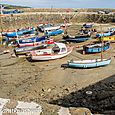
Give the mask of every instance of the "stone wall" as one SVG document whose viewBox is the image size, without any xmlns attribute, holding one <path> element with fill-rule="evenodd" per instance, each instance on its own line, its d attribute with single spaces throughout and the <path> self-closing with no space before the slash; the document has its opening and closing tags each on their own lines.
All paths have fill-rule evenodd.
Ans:
<svg viewBox="0 0 115 115">
<path fill-rule="evenodd" d="M 11 15 L 5 16 L 0 17 L 0 30 L 9 30 L 16 29 L 24 27 L 34 26 L 35 27 L 40 23 L 44 22 L 57 23 L 63 23 L 65 18 L 66 18 L 68 22 L 71 21 L 69 22 L 77 23 L 82 22 L 87 23 L 87 22 L 104 23 L 115 23 L 115 14 L 108 15 L 94 14 L 89 14 L 81 13 L 83 14 L 75 13 L 68 13 L 62 14 L 64 13 L 50 14 L 49 13 L 47 14 L 31 13 L 23 13 L 25 14 Z"/>
</svg>

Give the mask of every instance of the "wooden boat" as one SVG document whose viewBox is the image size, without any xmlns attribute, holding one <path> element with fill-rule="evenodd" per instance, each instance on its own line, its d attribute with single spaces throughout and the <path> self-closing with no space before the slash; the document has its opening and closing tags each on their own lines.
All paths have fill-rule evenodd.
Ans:
<svg viewBox="0 0 115 115">
<path fill-rule="evenodd" d="M 5 10 L 1 12 L 4 14 L 14 14 L 23 13 L 25 11 L 21 11 L 16 9 L 14 10 Z"/>
<path fill-rule="evenodd" d="M 110 43 L 109 42 L 104 42 L 103 47 L 102 47 L 102 43 L 101 42 L 95 42 L 91 44 L 88 44 L 83 46 L 83 53 L 85 54 L 85 53 L 98 53 L 101 52 L 102 50 L 105 51 L 108 50 L 110 48 Z M 102 49 L 103 48 L 103 49 Z"/>
<path fill-rule="evenodd" d="M 5 32 L 1 35 L 8 37 L 15 37 L 27 34 L 33 34 L 35 30 L 35 28 L 25 28 L 27 29 L 23 29 L 9 32 Z"/>
<path fill-rule="evenodd" d="M 115 36 L 109 36 L 107 37 L 103 37 L 103 41 L 115 41 Z M 99 39 L 101 39 L 100 37 Z"/>
<path fill-rule="evenodd" d="M 62 29 L 59 29 L 51 31 L 46 31 L 45 35 L 48 36 L 53 36 L 58 35 L 63 33 L 65 31 Z"/>
<path fill-rule="evenodd" d="M 90 39 L 91 39 L 89 35 L 87 34 L 83 35 L 79 35 L 73 36 L 68 35 L 63 37 L 64 40 L 68 42 L 76 42 L 77 43 L 86 41 Z"/>
<path fill-rule="evenodd" d="M 61 27 L 63 27 L 67 26 L 67 27 L 72 25 L 72 23 L 65 23 L 67 24 L 63 23 L 58 25 Z"/>
<path fill-rule="evenodd" d="M 31 51 L 35 50 L 42 49 L 46 48 L 48 45 L 49 44 L 39 44 L 41 45 L 29 46 L 28 46 L 17 48 L 14 49 L 14 52 L 16 56 L 22 55 L 26 55 Z"/>
<path fill-rule="evenodd" d="M 83 24 L 83 27 L 86 28 L 92 28 L 93 26 L 93 24 Z"/>
<path fill-rule="evenodd" d="M 94 68 L 108 65 L 109 63 L 110 65 L 111 59 L 112 58 L 107 58 L 109 59 L 98 59 L 88 60 L 84 60 L 74 61 L 72 60 L 68 61 L 68 67 L 75 68 Z"/>
<path fill-rule="evenodd" d="M 104 44 L 103 39 L 102 39 L 100 44 L 102 45 L 98 47 L 101 47 L 101 58 L 97 59 L 89 60 L 80 60 L 76 61 L 72 60 L 68 61 L 68 67 L 77 68 L 93 68 L 105 66 L 109 64 L 110 64 L 111 60 L 111 58 L 105 59 L 103 57 L 103 48 Z M 90 46 L 92 47 L 93 46 L 89 45 Z"/>
<path fill-rule="evenodd" d="M 109 31 L 102 33 L 98 33 L 97 32 L 96 37 L 101 37 L 112 36 L 113 34 L 113 32 Z"/>
<path fill-rule="evenodd" d="M 48 27 L 44 28 L 44 31 L 49 31 L 53 30 L 60 29 L 60 26 L 51 26 L 53 27 Z"/>
<path fill-rule="evenodd" d="M 55 25 L 49 24 L 43 25 L 44 24 L 38 26 L 38 30 L 41 32 L 49 31 L 53 30 L 60 29 L 60 25 Z"/>
<path fill-rule="evenodd" d="M 30 58 L 33 60 L 49 60 L 58 59 L 66 56 L 72 52 L 73 47 L 67 47 L 65 44 L 61 43 L 54 43 L 54 46 L 51 48 L 47 48 L 45 49 L 32 51 L 30 54 Z"/>
<path fill-rule="evenodd" d="M 20 39 L 16 41 L 17 43 L 17 45 L 18 47 L 31 46 L 37 45 L 45 41 L 47 38 L 46 36 L 41 36 L 43 37 L 34 37 L 26 39 Z"/>
</svg>

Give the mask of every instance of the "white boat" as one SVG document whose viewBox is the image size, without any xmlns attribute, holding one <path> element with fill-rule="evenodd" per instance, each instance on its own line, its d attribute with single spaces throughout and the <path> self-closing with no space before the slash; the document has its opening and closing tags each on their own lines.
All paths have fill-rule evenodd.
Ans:
<svg viewBox="0 0 115 115">
<path fill-rule="evenodd" d="M 73 48 L 73 47 L 66 46 L 64 43 L 54 43 L 54 46 L 53 46 L 49 48 L 39 50 L 31 51 L 30 54 L 30 58 L 33 60 L 51 60 L 61 58 L 66 56 L 72 52 Z"/>
<path fill-rule="evenodd" d="M 60 26 L 52 26 L 50 27 L 46 27 L 45 26 L 44 31 L 53 30 L 60 29 Z"/>
</svg>

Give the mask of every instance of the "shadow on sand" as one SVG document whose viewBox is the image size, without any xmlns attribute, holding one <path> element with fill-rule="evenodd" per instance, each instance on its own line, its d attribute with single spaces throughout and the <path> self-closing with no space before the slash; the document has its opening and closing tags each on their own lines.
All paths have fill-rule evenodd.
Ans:
<svg viewBox="0 0 115 115">
<path fill-rule="evenodd" d="M 78 91 L 70 93 L 70 94 L 56 100 L 52 100 L 48 103 L 53 104 L 54 104 L 65 107 L 86 107 L 90 109 L 92 113 L 103 113 L 109 115 L 115 115 L 115 75 L 111 76 L 110 77 L 98 82 L 95 84 L 89 86 Z"/>
</svg>

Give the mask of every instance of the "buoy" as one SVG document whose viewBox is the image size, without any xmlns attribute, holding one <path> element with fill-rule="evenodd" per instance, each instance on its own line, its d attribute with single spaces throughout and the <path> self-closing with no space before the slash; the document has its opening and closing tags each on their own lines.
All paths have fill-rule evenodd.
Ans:
<svg viewBox="0 0 115 115">
<path fill-rule="evenodd" d="M 92 95 L 93 92 L 91 91 L 86 91 L 87 96 L 88 95 Z"/>
<path fill-rule="evenodd" d="M 83 51 L 83 54 L 85 54 L 85 51 Z"/>
</svg>

